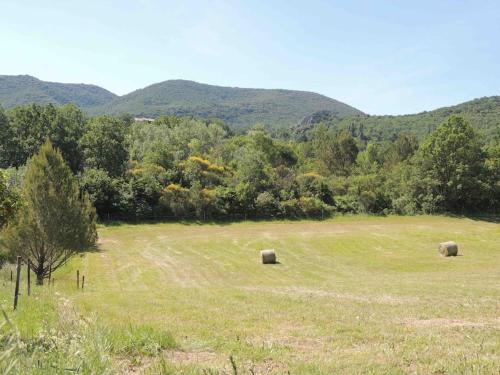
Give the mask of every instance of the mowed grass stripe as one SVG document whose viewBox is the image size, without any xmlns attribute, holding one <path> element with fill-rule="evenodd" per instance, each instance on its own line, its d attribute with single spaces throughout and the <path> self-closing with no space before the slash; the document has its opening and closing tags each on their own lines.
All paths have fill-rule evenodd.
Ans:
<svg viewBox="0 0 500 375">
<path fill-rule="evenodd" d="M 451 373 L 474 368 L 495 372 L 500 351 L 500 224 L 446 217 L 347 217 L 323 222 L 275 222 L 239 223 L 227 225 L 167 224 L 121 225 L 100 228 L 100 251 L 87 254 L 73 261 L 56 275 L 60 283 L 59 290 L 68 295 L 76 306 L 86 313 L 96 313 L 108 324 L 143 324 L 170 331 L 185 351 L 203 350 L 215 353 L 224 362 L 231 353 L 241 362 L 272 363 L 278 374 L 290 369 L 292 373 L 371 372 L 375 373 L 438 372 L 445 368 Z M 451 259 L 439 257 L 437 243 L 451 239 L 458 241 L 462 256 Z M 260 264 L 259 251 L 265 248 L 275 248 L 281 265 L 264 265 Z M 74 272 L 78 268 L 90 278 L 83 294 L 74 292 Z M 202 362 L 189 364 L 200 371 L 208 366 Z M 174 363 L 180 370 L 184 364 Z"/>
</svg>

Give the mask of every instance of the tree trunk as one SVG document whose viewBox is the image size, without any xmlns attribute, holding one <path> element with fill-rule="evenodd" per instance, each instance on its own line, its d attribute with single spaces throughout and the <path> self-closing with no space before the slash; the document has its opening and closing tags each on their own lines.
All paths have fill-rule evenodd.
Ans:
<svg viewBox="0 0 500 375">
<path fill-rule="evenodd" d="M 36 271 L 36 284 L 39 285 L 43 285 L 44 273 L 43 267 L 38 267 L 38 269 Z"/>
</svg>

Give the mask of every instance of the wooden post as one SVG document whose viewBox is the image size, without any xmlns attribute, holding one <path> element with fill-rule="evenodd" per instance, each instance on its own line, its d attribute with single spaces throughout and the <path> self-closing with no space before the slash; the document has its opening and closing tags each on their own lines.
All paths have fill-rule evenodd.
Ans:
<svg viewBox="0 0 500 375">
<path fill-rule="evenodd" d="M 29 264 L 29 260 L 28 259 L 27 266 L 27 295 L 30 296 L 31 284 L 31 273 Z"/>
<path fill-rule="evenodd" d="M 79 289 L 80 283 L 79 269 L 78 271 L 77 269 L 77 289 Z"/>
<path fill-rule="evenodd" d="M 12 284 L 13 281 L 13 272 L 11 268 L 10 273 L 10 280 Z"/>
<path fill-rule="evenodd" d="M 16 310 L 18 301 L 19 289 L 20 278 L 21 270 L 21 258 L 19 255 L 17 258 L 16 277 L 15 293 L 14 298 L 14 310 Z"/>
<path fill-rule="evenodd" d="M 48 279 L 49 285 L 50 287 L 50 284 L 52 276 L 51 273 L 52 275 L 52 267 L 53 266 L 49 265 L 49 275 Z"/>
<path fill-rule="evenodd" d="M 82 279 L 82 291 L 84 289 L 85 277 L 83 274 Z"/>
</svg>

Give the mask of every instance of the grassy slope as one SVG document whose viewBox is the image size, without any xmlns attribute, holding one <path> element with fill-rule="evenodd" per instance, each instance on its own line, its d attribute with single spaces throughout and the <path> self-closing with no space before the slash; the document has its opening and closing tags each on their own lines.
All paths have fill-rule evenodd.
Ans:
<svg viewBox="0 0 500 375">
<path fill-rule="evenodd" d="M 172 332 L 179 349 L 165 351 L 165 357 L 176 369 L 195 372 L 205 368 L 229 369 L 228 355 L 233 355 L 240 370 L 254 368 L 255 373 L 331 373 L 335 371 L 342 373 L 495 373 L 499 371 L 500 335 L 500 256 L 498 244 L 500 225 L 487 222 L 437 217 L 399 217 L 379 218 L 347 217 L 324 222 L 264 223 L 243 223 L 227 225 L 199 225 L 165 224 L 108 226 L 100 229 L 101 251 L 87 254 L 56 273 L 56 293 L 69 299 L 74 307 L 85 316 L 97 314 L 105 325 L 111 327 L 151 327 L 161 332 Z M 454 238 L 459 244 L 461 257 L 441 259 L 436 250 L 437 242 Z M 281 265 L 259 265 L 258 250 L 275 247 Z M 32 311 L 27 312 L 25 298 L 21 298 L 18 323 L 36 330 Z M 74 273 L 77 268 L 87 276 L 85 292 L 74 291 Z M 137 362 L 139 367 L 151 365 L 151 361 Z"/>
<path fill-rule="evenodd" d="M 285 90 L 253 89 L 215 86 L 182 80 L 170 80 L 149 86 L 118 98 L 102 107 L 93 109 L 91 113 L 105 113 L 110 114 L 131 113 L 135 115 L 154 117 L 168 114 L 206 118 L 212 117 L 219 118 L 238 127 L 249 127 L 257 123 L 262 123 L 272 126 L 285 126 L 290 127 L 301 121 L 303 117 L 319 110 L 329 110 L 341 117 L 363 113 L 345 104 L 325 96 L 310 92 Z"/>
</svg>

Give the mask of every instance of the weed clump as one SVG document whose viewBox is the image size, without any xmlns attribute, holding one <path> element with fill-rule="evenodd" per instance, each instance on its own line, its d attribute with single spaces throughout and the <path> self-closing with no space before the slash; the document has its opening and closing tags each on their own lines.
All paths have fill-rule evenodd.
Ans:
<svg viewBox="0 0 500 375">
<path fill-rule="evenodd" d="M 164 350 L 177 348 L 177 345 L 173 337 L 169 332 L 156 329 L 150 326 L 144 325 L 130 325 L 115 327 L 108 329 L 106 335 L 109 339 L 111 352 L 115 354 L 130 356 L 136 356 L 141 355 L 154 356 L 160 353 Z"/>
</svg>

